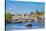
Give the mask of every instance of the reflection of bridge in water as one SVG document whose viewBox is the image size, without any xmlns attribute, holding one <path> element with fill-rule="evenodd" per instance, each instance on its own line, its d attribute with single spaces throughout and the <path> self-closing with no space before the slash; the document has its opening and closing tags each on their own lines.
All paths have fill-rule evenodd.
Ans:
<svg viewBox="0 0 46 31">
<path fill-rule="evenodd" d="M 34 22 L 34 19 L 24 18 L 16 18 L 18 19 L 13 19 L 14 21 L 19 22 Z"/>
<path fill-rule="evenodd" d="M 13 21 L 18 22 L 44 22 L 44 18 L 39 19 L 35 19 L 27 18 L 15 18 L 17 19 L 12 19 Z"/>
</svg>

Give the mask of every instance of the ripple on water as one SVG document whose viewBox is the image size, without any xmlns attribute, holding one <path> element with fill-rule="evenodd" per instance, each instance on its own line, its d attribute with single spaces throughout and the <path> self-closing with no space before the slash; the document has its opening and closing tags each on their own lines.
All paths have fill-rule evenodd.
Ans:
<svg viewBox="0 0 46 31">
<path fill-rule="evenodd" d="M 7 24 L 6 27 L 7 30 L 17 29 L 21 28 L 19 29 L 29 29 L 26 27 L 27 23 L 20 23 L 18 24 Z M 44 24 L 40 23 L 31 23 L 32 25 L 32 29 L 44 28 Z M 29 24 L 30 24 L 30 23 L 29 22 Z"/>
</svg>

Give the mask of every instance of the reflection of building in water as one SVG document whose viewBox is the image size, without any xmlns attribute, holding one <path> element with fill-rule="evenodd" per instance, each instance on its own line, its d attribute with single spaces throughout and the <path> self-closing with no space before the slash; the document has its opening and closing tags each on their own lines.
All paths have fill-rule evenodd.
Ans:
<svg viewBox="0 0 46 31">
<path fill-rule="evenodd" d="M 44 16 L 36 16 L 36 14 L 32 13 L 30 14 L 17 14 L 14 16 L 12 16 L 12 20 L 19 22 L 21 21 L 22 22 L 43 22 L 44 21 L 43 17 L 44 19 Z"/>
</svg>

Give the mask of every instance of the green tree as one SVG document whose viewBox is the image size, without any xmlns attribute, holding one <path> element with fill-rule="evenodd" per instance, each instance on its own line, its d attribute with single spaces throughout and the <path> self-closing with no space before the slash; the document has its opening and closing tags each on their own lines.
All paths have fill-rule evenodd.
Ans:
<svg viewBox="0 0 46 31">
<path fill-rule="evenodd" d="M 10 21 L 12 17 L 12 13 L 9 12 L 5 13 L 6 17 L 5 15 L 6 19 L 6 22 Z"/>
</svg>

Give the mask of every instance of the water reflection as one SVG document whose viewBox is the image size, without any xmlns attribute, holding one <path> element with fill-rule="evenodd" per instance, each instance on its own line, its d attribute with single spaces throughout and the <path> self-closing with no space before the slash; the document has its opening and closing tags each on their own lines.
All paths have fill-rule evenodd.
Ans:
<svg viewBox="0 0 46 31">
<path fill-rule="evenodd" d="M 19 29 L 35 29 L 44 28 L 45 27 L 45 23 L 43 21 L 45 20 L 38 18 L 40 19 L 34 20 L 29 21 L 31 20 L 22 21 L 24 22 L 20 21 L 22 22 L 17 22 L 13 21 L 15 22 L 12 21 L 11 23 L 7 24 L 6 25 L 6 30 L 10 30 Z"/>
</svg>

